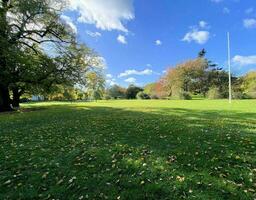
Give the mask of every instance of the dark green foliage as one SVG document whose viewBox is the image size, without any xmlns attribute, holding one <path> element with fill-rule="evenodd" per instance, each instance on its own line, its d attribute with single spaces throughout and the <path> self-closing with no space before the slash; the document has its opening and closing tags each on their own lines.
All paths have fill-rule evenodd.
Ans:
<svg viewBox="0 0 256 200">
<path fill-rule="evenodd" d="M 187 100 L 191 100 L 192 98 L 190 93 L 188 92 L 183 92 L 179 95 L 181 95 L 180 98 L 181 99 Z"/>
<path fill-rule="evenodd" d="M 22 94 L 27 93 L 40 94 L 49 93 L 53 86 L 57 84 L 61 84 L 69 86 L 80 84 L 84 85 L 86 81 L 85 75 L 90 69 L 98 64 L 98 57 L 95 53 L 85 46 L 76 43 L 75 34 L 71 31 L 69 26 L 60 19 L 60 13 L 63 9 L 65 5 L 65 1 L 18 0 L 2 0 L 0 8 L 0 111 L 11 110 L 11 104 L 15 107 L 19 107 L 19 100 Z M 49 52 L 43 47 L 45 42 L 54 49 Z M 12 100 L 9 98 L 12 93 Z"/>
<path fill-rule="evenodd" d="M 150 96 L 142 91 L 141 91 L 137 93 L 136 98 L 139 99 L 150 99 Z"/>
<path fill-rule="evenodd" d="M 204 58 L 206 54 L 206 50 L 203 48 L 198 54 L 199 59 L 200 58 Z"/>
<path fill-rule="evenodd" d="M 126 98 L 129 99 L 136 99 L 136 96 L 138 92 L 143 91 L 143 89 L 134 85 L 131 85 L 127 88 L 126 93 Z"/>
</svg>

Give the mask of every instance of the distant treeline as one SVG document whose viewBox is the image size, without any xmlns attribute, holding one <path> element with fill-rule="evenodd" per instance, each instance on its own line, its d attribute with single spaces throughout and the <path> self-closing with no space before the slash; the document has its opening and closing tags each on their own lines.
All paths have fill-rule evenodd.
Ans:
<svg viewBox="0 0 256 200">
<path fill-rule="evenodd" d="M 107 99 L 105 100 L 114 99 L 191 99 L 194 97 L 213 99 L 219 99 L 228 98 L 229 94 L 229 75 L 227 71 L 223 70 L 223 68 L 205 58 L 206 51 L 203 48 L 195 59 L 189 60 L 175 66 L 169 67 L 166 72 L 157 82 L 148 84 L 144 87 L 139 87 L 135 85 L 130 85 L 127 89 L 118 85 L 114 85 L 105 89 L 104 78 L 96 74 L 91 74 L 87 78 L 88 83 L 83 91 L 74 87 L 69 87 L 60 85 L 52 90 L 54 91 L 45 94 L 45 99 L 52 100 L 90 100 Z M 235 99 L 245 99 L 256 98 L 256 71 L 251 71 L 243 76 L 236 76 L 232 75 L 232 97 Z"/>
<path fill-rule="evenodd" d="M 198 53 L 198 57 L 194 59 L 186 61 L 173 67 L 169 67 L 164 75 L 155 83 L 148 84 L 144 88 L 140 88 L 133 85 L 130 86 L 126 89 L 116 85 L 106 90 L 106 97 L 115 99 L 120 98 L 135 99 L 133 98 L 144 99 L 192 99 L 193 96 L 198 96 L 211 99 L 215 99 L 228 98 L 229 92 L 229 75 L 227 71 L 223 70 L 223 68 L 205 58 L 206 51 L 203 49 Z M 232 97 L 235 99 L 241 99 L 256 98 L 256 71 L 252 71 L 243 76 L 236 76 L 232 75 Z"/>
</svg>

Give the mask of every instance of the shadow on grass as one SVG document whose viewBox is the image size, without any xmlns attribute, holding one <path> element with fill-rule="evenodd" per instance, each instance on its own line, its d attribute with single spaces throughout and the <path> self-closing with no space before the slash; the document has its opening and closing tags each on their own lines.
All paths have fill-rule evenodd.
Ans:
<svg viewBox="0 0 256 200">
<path fill-rule="evenodd" d="M 108 107 L 84 107 L 61 105 L 53 105 L 46 109 L 38 112 L 24 113 L 22 120 L 18 115 L 14 117 L 12 122 L 0 123 L 0 127 L 3 131 L 0 136 L 1 147 L 0 152 L 1 159 L 0 168 L 0 199 L 39 199 L 77 199 L 81 198 L 96 199 L 212 199 L 250 199 L 255 198 L 255 168 L 256 164 L 255 143 L 256 139 L 255 130 L 255 113 L 240 113 L 236 112 L 222 113 L 213 110 L 205 112 L 190 109 L 174 108 L 153 108 L 148 112 Z"/>
</svg>

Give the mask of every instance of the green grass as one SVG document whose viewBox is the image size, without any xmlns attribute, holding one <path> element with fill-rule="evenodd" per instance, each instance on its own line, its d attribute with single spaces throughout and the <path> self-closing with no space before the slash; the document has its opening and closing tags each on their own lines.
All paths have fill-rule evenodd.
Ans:
<svg viewBox="0 0 256 200">
<path fill-rule="evenodd" d="M 226 100 L 212 101 L 204 100 L 182 101 L 169 101 L 153 100 L 151 101 L 104 101 L 89 103 L 40 103 L 23 105 L 27 110 L 23 112 L 12 114 L 0 114 L 0 199 L 164 199 L 256 199 L 256 100 L 234 101 L 231 106 Z"/>
</svg>

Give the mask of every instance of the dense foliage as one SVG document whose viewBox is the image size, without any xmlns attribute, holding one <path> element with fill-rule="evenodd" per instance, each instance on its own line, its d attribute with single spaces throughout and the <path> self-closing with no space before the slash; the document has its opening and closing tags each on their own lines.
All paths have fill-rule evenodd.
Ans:
<svg viewBox="0 0 256 200">
<path fill-rule="evenodd" d="M 106 93 L 111 97 L 109 98 L 118 99 L 122 99 L 126 98 L 126 89 L 122 87 L 117 85 L 113 85 L 113 86 L 108 89 L 107 89 Z"/>
<path fill-rule="evenodd" d="M 61 12 L 65 5 L 65 1 L 35 0 L 1 0 L 0 3 L 0 111 L 7 111 L 19 106 L 20 96 L 25 93 L 41 94 L 50 91 L 54 85 L 59 84 L 67 85 L 68 87 L 86 83 L 86 74 L 93 66 L 97 65 L 100 61 L 95 53 L 85 46 L 76 43 L 75 35 L 70 28 L 60 17 Z"/>
<path fill-rule="evenodd" d="M 126 98 L 129 99 L 136 99 L 136 95 L 141 91 L 143 91 L 143 89 L 134 85 L 131 85 L 127 88 L 126 93 Z"/>
<path fill-rule="evenodd" d="M 141 91 L 137 93 L 136 98 L 139 99 L 150 99 L 150 96 L 142 91 Z"/>
<path fill-rule="evenodd" d="M 205 50 L 203 49 L 199 54 L 198 58 L 181 63 L 174 67 L 169 68 L 164 76 L 156 83 L 155 87 L 155 92 L 150 91 L 151 93 L 155 93 L 161 98 L 184 99 L 190 99 L 192 95 L 200 95 L 204 97 L 215 98 L 228 98 L 228 92 L 229 78 L 228 73 L 218 66 L 205 58 Z M 233 98 L 255 98 L 256 87 L 255 76 L 255 72 L 251 72 L 243 77 L 238 77 L 232 76 L 232 90 Z"/>
</svg>

